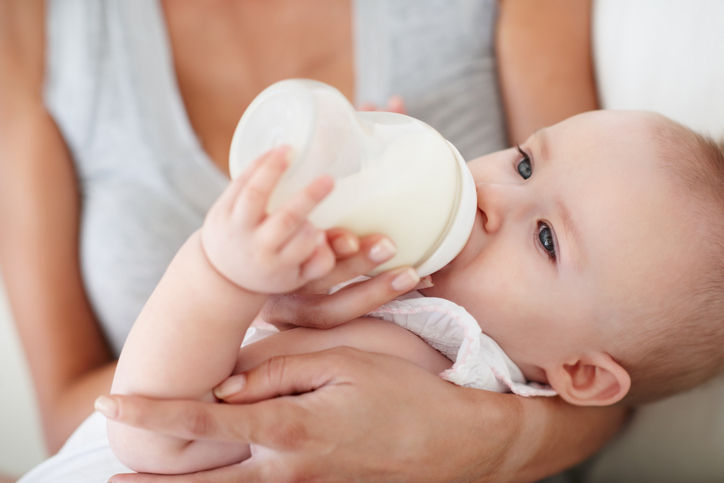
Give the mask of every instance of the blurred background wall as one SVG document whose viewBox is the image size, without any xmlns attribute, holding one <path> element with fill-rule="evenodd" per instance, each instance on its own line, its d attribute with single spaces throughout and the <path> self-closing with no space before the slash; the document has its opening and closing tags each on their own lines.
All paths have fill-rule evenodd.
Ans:
<svg viewBox="0 0 724 483">
<path fill-rule="evenodd" d="M 46 456 L 42 439 L 40 425 L 35 406 L 29 374 L 11 316 L 1 278 L 0 281 L 0 476 L 19 476 L 43 460 Z"/>
</svg>

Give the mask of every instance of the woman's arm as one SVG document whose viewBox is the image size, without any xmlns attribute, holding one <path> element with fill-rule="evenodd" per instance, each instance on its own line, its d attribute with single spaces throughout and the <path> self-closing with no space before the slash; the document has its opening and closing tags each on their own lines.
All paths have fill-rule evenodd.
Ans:
<svg viewBox="0 0 724 483">
<path fill-rule="evenodd" d="M 513 439 L 499 470 L 500 476 L 492 481 L 535 481 L 558 473 L 582 461 L 600 449 L 620 430 L 628 415 L 630 409 L 620 406 L 594 407 L 574 406 L 558 398 L 522 398 L 506 394 L 507 402 L 501 398 L 493 403 L 507 413 L 504 420 L 518 420 L 519 424 L 514 430 L 508 433 Z"/>
<path fill-rule="evenodd" d="M 590 30 L 591 0 L 537 0 L 501 0 L 496 36 L 496 53 L 503 99 L 506 115 L 509 141 L 513 144 L 522 142 L 531 134 L 541 128 L 558 122 L 577 113 L 599 109 L 592 62 Z"/>
<path fill-rule="evenodd" d="M 176 436 L 230 442 L 256 443 L 262 448 L 243 464 L 186 476 L 183 481 L 287 481 L 329 477 L 385 480 L 402 478 L 412 481 L 535 481 L 582 460 L 606 442 L 617 431 L 625 417 L 625 408 L 579 408 L 560 401 L 540 398 L 525 399 L 518 396 L 457 387 L 401 358 L 339 347 L 318 353 L 275 357 L 247 373 L 242 390 L 226 399 L 245 404 L 216 404 L 182 401 L 163 401 L 134 397 L 113 396 L 100 406 L 105 415 L 117 421 Z M 153 476 L 125 475 L 111 481 L 154 481 Z"/>
<path fill-rule="evenodd" d="M 115 365 L 85 295 L 79 267 L 78 239 L 80 200 L 72 161 L 61 135 L 42 103 L 44 6 L 41 0 L 9 0 L 0 3 L 0 227 L 0 265 L 13 314 L 29 365 L 41 414 L 47 447 L 52 452 L 56 451 L 75 427 L 91 413 L 93 397 L 108 390 Z"/>
</svg>

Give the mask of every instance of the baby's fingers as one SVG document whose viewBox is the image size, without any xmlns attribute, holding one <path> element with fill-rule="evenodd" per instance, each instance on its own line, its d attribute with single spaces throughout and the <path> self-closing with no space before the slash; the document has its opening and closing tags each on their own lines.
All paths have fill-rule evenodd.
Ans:
<svg viewBox="0 0 724 483">
<path fill-rule="evenodd" d="M 335 263 L 335 259 L 334 254 L 330 247 L 323 240 L 323 243 L 319 244 L 312 255 L 302 266 L 300 272 L 301 278 L 305 281 L 314 280 L 324 276 L 330 272 L 333 268 Z"/>
<path fill-rule="evenodd" d="M 242 187 L 233 207 L 233 215 L 249 226 L 256 226 L 266 215 L 266 207 L 271 193 L 287 167 L 287 159 L 288 147 L 280 147 L 269 152 L 259 164 L 248 175 L 248 179 L 241 180 Z"/>
<path fill-rule="evenodd" d="M 223 210 L 225 214 L 230 214 L 232 211 L 239 194 L 246 184 L 249 179 L 256 171 L 267 159 L 272 154 L 274 150 L 272 150 L 263 154 L 257 158 L 236 177 L 232 179 L 229 184 L 219 197 L 215 204 L 218 207 Z"/>
<path fill-rule="evenodd" d="M 283 207 L 268 217 L 258 231 L 258 237 L 270 246 L 276 246 L 279 250 L 290 241 L 307 222 L 308 215 L 319 203 L 326 196 L 330 193 L 333 187 L 333 179 L 328 176 L 322 176 L 311 183 L 303 190 L 286 203 Z"/>
<path fill-rule="evenodd" d="M 280 260 L 286 263 L 300 265 L 310 258 L 318 247 L 326 244 L 326 238 L 324 232 L 315 228 L 310 222 L 305 222 L 300 228 L 277 253 Z"/>
</svg>

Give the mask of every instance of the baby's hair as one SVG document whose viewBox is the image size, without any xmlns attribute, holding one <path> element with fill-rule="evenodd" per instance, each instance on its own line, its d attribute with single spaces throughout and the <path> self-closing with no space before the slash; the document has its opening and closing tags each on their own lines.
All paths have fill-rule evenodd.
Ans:
<svg viewBox="0 0 724 483">
<path fill-rule="evenodd" d="M 703 248 L 697 264 L 683 277 L 682 296 L 643 316 L 649 320 L 637 320 L 639 345 L 620 361 L 628 370 L 632 380 L 631 390 L 624 400 L 627 404 L 637 404 L 651 401 L 688 389 L 716 376 L 724 371 L 724 145 L 672 121 L 662 117 L 656 129 L 655 140 L 666 168 L 671 170 L 675 178 L 694 200 L 692 217 L 699 217 L 700 223 L 706 223 L 706 236 L 702 243 L 692 243 L 692 247 Z"/>
</svg>

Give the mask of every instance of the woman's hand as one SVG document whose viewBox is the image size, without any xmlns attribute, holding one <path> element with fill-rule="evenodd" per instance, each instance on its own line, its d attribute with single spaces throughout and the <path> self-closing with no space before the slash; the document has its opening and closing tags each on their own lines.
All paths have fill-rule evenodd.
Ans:
<svg viewBox="0 0 724 483">
<path fill-rule="evenodd" d="M 118 422 L 181 438 L 252 444 L 252 457 L 242 463 L 191 475 L 182 475 L 178 481 L 205 482 L 244 481 L 284 481 L 328 478 L 427 481 L 536 481 L 584 460 L 611 438 L 623 424 L 628 410 L 624 406 L 576 407 L 555 398 L 530 398 L 457 387 L 397 357 L 344 348 L 338 348 L 317 353 L 275 357 L 245 374 L 235 376 L 241 384 L 240 392 L 225 399 L 240 404 L 220 404 L 189 401 L 163 401 L 131 396 L 102 397 L 97 403 L 97 410 Z M 174 481 L 171 476 L 119 475 L 111 481 L 143 482 Z"/>
<path fill-rule="evenodd" d="M 501 481 L 496 477 L 520 423 L 518 397 L 459 388 L 397 357 L 369 353 L 347 348 L 338 348 L 317 353 L 273 358 L 242 376 L 245 382 L 243 389 L 226 401 L 244 404 L 213 404 L 185 401 L 162 401 L 130 396 L 114 396 L 99 405 L 103 413 L 119 422 L 186 439 L 248 443 L 252 445 L 252 457 L 240 464 L 180 477 L 184 481 L 292 481 L 334 477 L 339 480 L 360 479 L 427 481 L 449 481 L 454 480 Z M 111 481 L 167 481 L 168 476 L 118 475 Z"/>
<path fill-rule="evenodd" d="M 347 285 L 332 294 L 328 292 L 334 286 L 368 273 L 382 263 L 390 259 L 397 252 L 394 244 L 383 235 L 370 235 L 360 239 L 347 230 L 335 228 L 327 231 L 328 244 L 332 247 L 336 258 L 335 266 L 326 276 L 313 281 L 291 294 L 275 295 L 269 298 L 261 312 L 261 319 L 277 326 L 293 325 L 320 328 L 329 328 L 362 316 L 394 298 L 411 290 L 430 286 L 429 276 L 421 281 L 414 270 L 409 267 L 399 267 L 370 278 Z"/>
<path fill-rule="evenodd" d="M 357 110 L 364 111 L 382 111 L 398 113 L 403 114 L 407 114 L 407 110 L 403 98 L 399 96 L 393 96 L 388 99 L 387 106 L 381 109 L 376 105 L 372 103 L 364 103 L 359 106 Z"/>
</svg>

